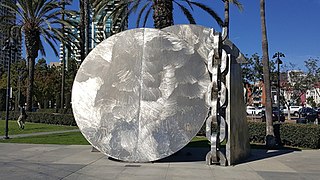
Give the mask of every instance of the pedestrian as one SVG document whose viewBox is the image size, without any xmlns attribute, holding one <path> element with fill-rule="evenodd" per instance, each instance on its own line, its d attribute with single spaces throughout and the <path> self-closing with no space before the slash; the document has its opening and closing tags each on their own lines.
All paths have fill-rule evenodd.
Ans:
<svg viewBox="0 0 320 180">
<path fill-rule="evenodd" d="M 19 128 L 24 129 L 25 125 L 25 120 L 26 122 L 27 115 L 25 111 L 24 107 L 20 107 L 20 114 L 18 118 L 17 122 L 19 126 Z"/>
</svg>

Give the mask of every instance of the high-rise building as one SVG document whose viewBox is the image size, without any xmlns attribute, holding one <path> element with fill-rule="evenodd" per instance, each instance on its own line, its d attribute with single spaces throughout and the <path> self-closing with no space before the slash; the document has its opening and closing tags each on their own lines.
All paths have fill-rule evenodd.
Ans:
<svg viewBox="0 0 320 180">
<path fill-rule="evenodd" d="M 97 46 L 100 42 L 117 32 L 125 30 L 128 28 L 127 19 L 125 19 L 125 23 L 121 27 L 121 21 L 123 21 L 122 17 L 118 18 L 114 24 L 111 18 L 107 19 L 106 22 L 101 24 L 96 21 L 96 19 L 93 19 L 94 9 L 91 9 L 90 14 L 89 22 L 90 26 L 89 33 L 89 41 L 90 39 L 89 50 L 90 50 Z M 79 48 L 75 46 L 71 50 L 71 52 L 68 52 L 67 48 L 63 48 L 61 43 L 60 48 L 60 62 L 62 62 L 64 56 L 67 60 L 68 57 L 74 58 L 74 59 L 79 62 L 81 61 L 80 56 L 80 52 Z M 116 6 L 120 1 L 121 0 L 115 0 L 109 4 L 105 9 L 106 13 L 107 14 L 111 14 L 111 13 Z M 80 31 L 75 27 L 71 27 L 70 32 L 74 34 L 79 38 L 80 36 Z M 77 16 L 73 16 L 72 19 L 79 22 L 81 17 Z M 75 38 L 74 42 L 79 43 L 79 41 Z M 66 55 L 65 57 L 63 54 L 64 52 Z"/>
<path fill-rule="evenodd" d="M 6 41 L 10 40 L 9 39 L 9 33 L 8 28 L 1 28 L 0 31 L 0 62 L 1 68 L 6 68 L 8 65 L 10 58 L 9 52 L 8 49 L 5 49 Z M 0 17 L 7 17 L 2 19 L 1 24 L 4 25 L 9 25 L 7 26 L 14 25 L 16 22 L 15 13 L 6 7 L 0 6 Z M 20 40 L 16 38 L 16 34 L 12 34 L 12 38 L 14 41 L 14 47 L 11 48 L 11 63 L 15 63 L 16 61 L 21 59 L 22 54 L 21 49 L 22 49 L 21 40 Z M 4 2 L 4 0 L 0 0 L 0 4 Z"/>
</svg>

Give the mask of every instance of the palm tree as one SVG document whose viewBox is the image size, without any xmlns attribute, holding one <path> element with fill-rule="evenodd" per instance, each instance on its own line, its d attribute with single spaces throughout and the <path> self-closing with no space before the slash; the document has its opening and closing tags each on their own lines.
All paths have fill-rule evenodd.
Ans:
<svg viewBox="0 0 320 180">
<path fill-rule="evenodd" d="M 266 145 L 269 147 L 274 147 L 276 144 L 275 136 L 274 132 L 272 116 L 272 108 L 271 95 L 270 78 L 269 59 L 268 48 L 267 31 L 266 27 L 265 6 L 265 0 L 260 0 L 260 17 L 261 21 L 262 39 L 262 47 L 263 55 L 262 60 L 263 64 L 264 84 L 266 95 L 265 111 L 266 117 Z"/>
<path fill-rule="evenodd" d="M 224 34 L 227 39 L 229 36 L 229 11 L 230 13 L 229 8 L 229 3 L 231 3 L 237 6 L 240 11 L 244 10 L 243 9 L 243 7 L 241 3 L 237 0 L 223 0 L 224 4 L 224 23 L 223 27 L 225 28 L 224 33 L 226 34 Z"/>
<path fill-rule="evenodd" d="M 90 23 L 89 25 L 90 17 L 90 5 L 89 0 L 84 0 L 84 19 L 85 35 L 85 56 L 87 56 L 89 52 L 89 46 L 90 42 L 89 37 L 89 33 Z"/>
<path fill-rule="evenodd" d="M 142 19 L 142 26 L 145 27 L 148 18 L 153 11 L 154 27 L 160 29 L 174 24 L 173 15 L 173 10 L 174 5 L 183 12 L 186 17 L 191 24 L 196 24 L 195 20 L 191 13 L 190 8 L 192 11 L 195 6 L 203 10 L 216 20 L 219 25 L 222 26 L 223 22 L 216 12 L 209 7 L 202 3 L 188 0 L 135 0 L 123 0 L 115 5 L 114 11 L 110 14 L 106 14 L 105 10 L 109 4 L 113 2 L 113 0 L 93 0 L 93 6 L 95 10 L 94 18 L 95 17 L 99 16 L 98 21 L 103 23 L 106 19 L 111 18 L 114 20 L 113 22 L 121 17 L 122 19 L 120 25 L 123 25 L 130 14 L 138 11 L 138 15 L 136 25 L 138 28 Z"/>
<path fill-rule="evenodd" d="M 63 21 L 59 18 L 61 14 L 66 13 L 66 11 L 62 11 L 59 2 L 56 0 L 32 0 L 34 1 L 26 0 L 17 0 L 16 2 L 11 0 L 6 0 L 0 5 L 8 8 L 14 12 L 17 16 L 17 22 L 14 26 L 14 28 L 18 29 L 20 33 L 24 35 L 25 45 L 26 49 L 26 53 L 28 64 L 29 73 L 28 77 L 27 100 L 27 111 L 32 111 L 32 101 L 34 82 L 34 72 L 35 60 L 38 56 L 39 50 L 44 56 L 46 55 L 41 38 L 52 48 L 56 56 L 58 56 L 58 53 L 55 47 L 57 40 L 61 41 L 64 37 L 60 27 L 64 25 L 70 26 L 75 25 L 68 21 Z M 73 14 L 70 10 L 68 13 Z M 8 18 L 16 18 L 14 17 L 5 17 Z M 68 42 L 72 42 L 71 40 Z"/>
<path fill-rule="evenodd" d="M 88 54 L 89 52 L 89 42 L 90 44 L 89 37 L 89 33 L 90 23 L 89 25 L 90 17 L 90 5 L 92 0 L 80 0 L 80 21 L 79 25 L 80 37 L 80 58 L 82 62 Z"/>
</svg>

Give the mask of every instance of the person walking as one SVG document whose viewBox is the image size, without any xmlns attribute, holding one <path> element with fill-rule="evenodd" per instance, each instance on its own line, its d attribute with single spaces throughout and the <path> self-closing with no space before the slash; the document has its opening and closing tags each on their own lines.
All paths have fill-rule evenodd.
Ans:
<svg viewBox="0 0 320 180">
<path fill-rule="evenodd" d="M 24 129 L 25 125 L 25 120 L 26 122 L 27 115 L 25 111 L 24 107 L 20 107 L 20 114 L 18 118 L 17 122 L 19 126 L 19 128 Z"/>
</svg>

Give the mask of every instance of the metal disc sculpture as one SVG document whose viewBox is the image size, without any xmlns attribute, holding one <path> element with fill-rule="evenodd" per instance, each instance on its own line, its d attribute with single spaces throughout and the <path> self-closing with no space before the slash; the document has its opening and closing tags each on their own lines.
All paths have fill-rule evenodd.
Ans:
<svg viewBox="0 0 320 180">
<path fill-rule="evenodd" d="M 204 100 L 211 80 L 205 64 L 205 59 L 195 49 L 194 45 L 182 39 L 178 35 L 160 30 L 144 28 L 125 31 L 115 35 L 100 43 L 87 57 L 82 64 L 76 76 L 72 92 L 72 105 L 76 121 L 83 135 L 95 148 L 109 156 L 119 160 L 134 162 L 141 162 L 154 161 L 171 155 L 185 146 L 193 138 L 203 125 L 210 109 Z"/>
</svg>

